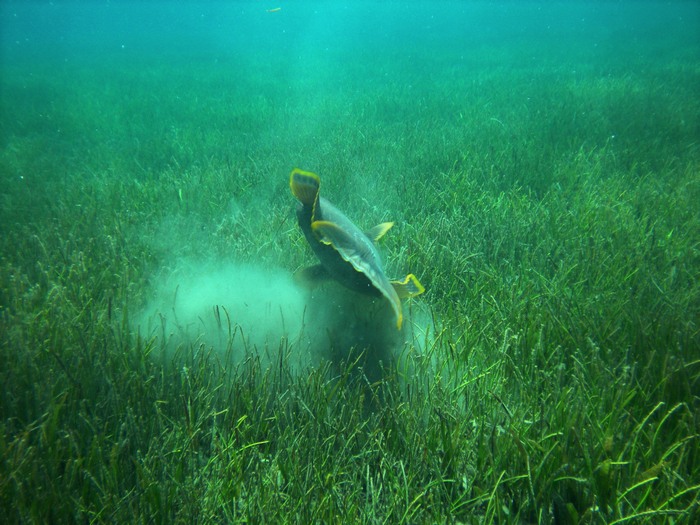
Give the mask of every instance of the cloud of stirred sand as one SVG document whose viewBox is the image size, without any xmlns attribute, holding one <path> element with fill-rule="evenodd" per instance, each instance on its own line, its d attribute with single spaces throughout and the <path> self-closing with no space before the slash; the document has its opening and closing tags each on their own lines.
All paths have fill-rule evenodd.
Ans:
<svg viewBox="0 0 700 525">
<path fill-rule="evenodd" d="M 281 353 L 293 370 L 299 371 L 327 360 L 337 363 L 354 359 L 362 353 L 362 363 L 368 376 L 373 379 L 381 375 L 381 367 L 392 363 L 403 350 L 404 342 L 414 337 L 415 325 L 406 307 L 404 329 L 400 332 L 396 329 L 394 315 L 387 301 L 354 293 L 333 282 L 325 283 L 311 290 L 296 282 L 289 271 L 242 264 L 183 260 L 157 283 L 153 300 L 141 315 L 139 321 L 141 336 L 157 339 L 157 347 L 168 355 L 214 350 L 225 361 L 234 365 L 253 355 L 269 363 L 277 363 Z"/>
<path fill-rule="evenodd" d="M 234 346 L 237 351 L 276 349 L 283 339 L 291 342 L 300 336 L 304 317 L 305 303 L 302 291 L 282 271 L 264 271 L 259 268 L 243 265 L 206 263 L 199 261 L 181 261 L 177 269 L 162 278 L 156 286 L 156 297 L 143 314 L 141 326 L 148 326 L 149 334 L 161 337 L 164 347 L 173 350 L 179 345 L 206 346 L 222 352 Z"/>
</svg>

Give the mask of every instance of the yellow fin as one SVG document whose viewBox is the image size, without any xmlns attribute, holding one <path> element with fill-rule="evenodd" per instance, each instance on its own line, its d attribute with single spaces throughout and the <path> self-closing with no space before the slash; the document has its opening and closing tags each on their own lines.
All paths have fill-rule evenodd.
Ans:
<svg viewBox="0 0 700 525">
<path fill-rule="evenodd" d="M 305 206 L 314 206 L 317 199 L 320 187 L 320 178 L 314 173 L 295 168 L 290 175 L 290 188 L 295 197 Z"/>
<path fill-rule="evenodd" d="M 365 232 L 368 237 L 374 241 L 377 241 L 383 237 L 386 233 L 394 224 L 394 222 L 385 222 L 377 225 L 372 228 L 366 232 Z"/>
<path fill-rule="evenodd" d="M 408 274 L 403 281 L 390 281 L 399 298 L 403 299 L 417 296 L 424 293 L 425 289 L 415 276 L 412 274 Z"/>
<path fill-rule="evenodd" d="M 328 221 L 313 221 L 311 225 L 313 231 L 318 237 L 321 243 L 331 245 L 338 250 L 341 250 L 346 256 L 363 255 L 359 250 L 360 246 L 351 236 L 336 223 Z"/>
<path fill-rule="evenodd" d="M 379 280 L 372 275 L 369 275 L 370 270 L 377 274 L 377 269 L 383 276 L 383 272 L 373 263 L 372 250 L 374 249 L 371 242 L 359 240 L 350 235 L 337 224 L 329 221 L 313 221 L 311 225 L 313 231 L 321 243 L 331 246 L 337 250 L 343 259 L 351 263 L 356 270 L 367 274 L 377 287 Z"/>
</svg>

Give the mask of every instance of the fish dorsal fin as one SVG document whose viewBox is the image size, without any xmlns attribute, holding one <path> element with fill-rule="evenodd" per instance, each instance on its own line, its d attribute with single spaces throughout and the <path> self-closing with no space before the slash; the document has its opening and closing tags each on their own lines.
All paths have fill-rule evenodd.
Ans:
<svg viewBox="0 0 700 525">
<path fill-rule="evenodd" d="M 385 222 L 377 225 L 372 228 L 366 232 L 365 232 L 368 237 L 375 242 L 382 238 L 394 224 L 394 222 Z"/>
<path fill-rule="evenodd" d="M 320 177 L 314 173 L 295 168 L 291 173 L 290 178 L 290 187 L 293 194 L 304 206 L 309 206 L 313 207 L 314 213 L 316 208 L 320 189 Z"/>
<path fill-rule="evenodd" d="M 408 274 L 403 281 L 390 281 L 399 298 L 402 299 L 414 297 L 423 293 L 426 290 L 413 274 Z"/>
<path fill-rule="evenodd" d="M 395 314 L 397 322 L 397 328 L 401 329 L 403 317 L 400 299 L 391 283 L 384 274 L 382 270 L 375 265 L 366 263 L 370 258 L 370 254 L 366 253 L 366 243 L 359 243 L 337 224 L 329 221 L 314 221 L 311 226 L 313 231 L 322 243 L 333 246 L 344 260 L 350 263 L 357 271 L 362 273 L 370 280 L 372 284 L 390 303 Z"/>
</svg>

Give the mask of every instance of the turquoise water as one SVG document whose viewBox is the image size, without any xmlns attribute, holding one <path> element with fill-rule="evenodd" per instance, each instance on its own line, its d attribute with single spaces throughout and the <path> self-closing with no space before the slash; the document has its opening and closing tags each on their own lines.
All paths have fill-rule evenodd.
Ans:
<svg viewBox="0 0 700 525">
<path fill-rule="evenodd" d="M 610 61 L 611 55 L 636 56 L 637 60 L 667 60 L 694 52 L 698 37 L 698 8 L 694 2 L 446 2 L 435 4 L 424 2 L 278 2 L 232 2 L 184 3 L 176 6 L 168 2 L 96 2 L 84 7 L 78 2 L 4 2 L 3 7 L 3 63 L 26 63 L 26 59 L 77 62 L 125 60 L 132 63 L 169 60 L 214 62 L 235 56 L 244 60 L 260 56 L 286 63 L 292 78 L 294 67 L 338 54 L 348 58 L 369 52 L 380 63 L 396 54 L 428 56 L 438 61 L 451 60 L 453 68 L 475 56 L 487 46 L 510 49 L 513 66 L 529 46 L 541 46 L 545 62 L 569 56 L 569 60 Z M 326 73 L 344 69 L 343 64 L 335 63 Z"/>
<path fill-rule="evenodd" d="M 239 114 L 252 103 L 272 113 L 264 132 L 280 144 L 294 139 L 294 134 L 312 134 L 315 126 L 323 135 L 330 126 L 339 125 L 348 114 L 362 119 L 364 96 L 373 99 L 372 109 L 391 126 L 425 126 L 420 111 L 434 109 L 448 122 L 488 104 L 492 108 L 491 122 L 504 122 L 509 113 L 532 102 L 530 90 L 523 92 L 520 80 L 528 79 L 531 90 L 545 97 L 555 81 L 573 94 L 593 78 L 600 82 L 636 77 L 653 82 L 664 68 L 683 68 L 698 61 L 698 8 L 695 2 L 441 2 L 436 5 L 417 2 L 348 3 L 324 2 L 272 4 L 253 1 L 174 5 L 170 3 L 98 2 L 85 7 L 76 2 L 3 2 L 1 48 L 5 79 L 49 76 L 60 71 L 64 76 L 77 75 L 71 89 L 80 94 L 79 78 L 103 84 L 103 101 L 108 105 L 121 81 L 144 86 L 161 104 L 164 119 L 189 119 L 185 109 L 190 102 L 203 105 L 191 111 L 210 111 L 219 100 L 230 104 Z M 603 144 L 611 135 L 624 138 L 620 124 L 612 121 L 608 129 L 588 130 L 570 142 Z M 114 109 L 130 119 L 127 101 L 120 101 Z M 411 104 L 387 100 L 393 94 L 404 96 Z M 507 84 L 510 75 L 520 91 L 509 91 Z M 495 79 L 503 81 L 497 93 L 489 83 Z M 424 127 L 415 131 L 428 135 L 437 131 Z M 71 97 L 58 93 L 64 104 L 71 103 Z M 4 90 L 11 104 L 11 87 Z M 220 122 L 212 121 L 212 127 L 223 128 Z M 57 110 L 65 107 L 56 99 Z M 242 130 L 260 134 L 260 129 Z M 394 135 L 403 130 L 390 128 Z"/>
<path fill-rule="evenodd" d="M 12 121 L 31 134 L 32 126 L 51 128 L 50 120 L 62 112 L 82 111 L 85 123 L 70 116 L 53 143 L 83 147 L 83 160 L 89 163 L 101 153 L 124 162 L 129 173 L 165 170 L 175 162 L 182 168 L 225 154 L 253 157 L 260 167 L 274 156 L 289 159 L 268 169 L 281 175 L 299 162 L 318 171 L 337 157 L 354 174 L 379 166 L 394 173 L 449 171 L 459 157 L 494 147 L 499 140 L 527 147 L 528 134 L 559 152 L 614 146 L 629 165 L 639 162 L 638 147 L 649 152 L 664 149 L 657 157 L 682 157 L 698 134 L 693 70 L 698 58 L 698 8 L 695 2 L 442 2 L 436 5 L 417 2 L 374 3 L 290 2 L 277 5 L 255 1 L 194 4 L 119 2 L 91 3 L 88 9 L 75 2 L 5 2 L 2 6 L 1 45 L 6 125 L 2 137 L 6 144 L 13 135 Z M 547 168 L 525 165 L 502 177 L 505 184 L 529 182 L 537 192 L 547 191 L 551 183 Z M 654 146 L 659 131 L 672 121 L 674 135 Z M 675 73 L 687 74 L 672 90 L 664 85 Z M 526 129 L 547 111 L 545 126 Z M 177 148 L 185 134 L 188 148 Z"/>
</svg>

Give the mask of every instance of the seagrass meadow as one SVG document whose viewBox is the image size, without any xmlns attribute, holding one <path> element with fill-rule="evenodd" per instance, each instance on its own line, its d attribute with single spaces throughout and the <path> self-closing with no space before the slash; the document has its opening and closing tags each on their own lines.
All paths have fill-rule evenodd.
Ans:
<svg viewBox="0 0 700 525">
<path fill-rule="evenodd" d="M 581 2 L 299 3 L 291 2 L 171 3 L 3 3 L 0 12 L 0 515 L 5 523 L 695 524 L 700 522 L 700 11 L 696 2 Z M 294 167 L 316 172 L 322 194 L 365 230 L 385 220 L 396 224 L 378 243 L 390 278 L 414 273 L 427 291 L 403 303 L 404 325 L 400 332 L 384 300 L 365 297 L 329 281 L 311 287 L 294 276 L 316 261 L 298 225 L 288 176 Z"/>
</svg>

